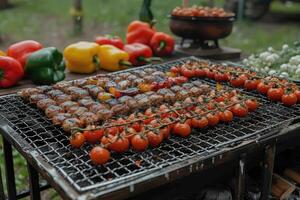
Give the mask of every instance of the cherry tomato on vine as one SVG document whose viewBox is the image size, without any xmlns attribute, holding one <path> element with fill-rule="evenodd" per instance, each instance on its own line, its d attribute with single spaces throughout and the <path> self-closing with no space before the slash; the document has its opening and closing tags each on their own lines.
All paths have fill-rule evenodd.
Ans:
<svg viewBox="0 0 300 200">
<path fill-rule="evenodd" d="M 175 66 L 171 67 L 170 71 L 174 73 L 179 73 L 180 71 L 181 70 L 177 67 L 173 67 Z"/>
<path fill-rule="evenodd" d="M 131 144 L 133 149 L 137 151 L 142 151 L 147 149 L 149 144 L 149 142 L 146 136 L 142 136 L 138 134 L 138 135 L 133 136 L 131 140 Z"/>
<path fill-rule="evenodd" d="M 109 127 L 111 128 L 107 128 L 107 130 L 108 134 L 115 135 L 119 133 L 119 128 L 117 127 Z"/>
<path fill-rule="evenodd" d="M 184 77 L 189 78 L 191 78 L 195 76 L 194 72 L 195 71 L 191 70 L 184 68 L 185 69 L 181 69 L 181 73 Z"/>
<path fill-rule="evenodd" d="M 261 82 L 257 85 L 257 89 L 259 93 L 263 94 L 267 94 L 268 90 L 271 88 L 271 84 L 266 83 L 262 81 L 263 82 Z"/>
<path fill-rule="evenodd" d="M 92 144 L 97 142 L 101 142 L 100 141 L 104 133 L 104 130 L 103 129 L 99 129 L 99 130 L 88 131 L 84 131 L 83 134 L 87 142 L 92 143 Z"/>
<path fill-rule="evenodd" d="M 85 142 L 85 138 L 83 134 L 79 132 L 78 132 L 74 134 L 70 137 L 70 143 L 72 146 L 72 147 L 76 148 L 80 148 L 84 143 Z"/>
<path fill-rule="evenodd" d="M 165 139 L 169 138 L 170 134 L 170 128 L 171 130 L 170 126 L 165 126 L 167 127 L 162 128 L 159 130 L 160 134 L 162 134 L 164 139 Z"/>
<path fill-rule="evenodd" d="M 267 95 L 270 100 L 277 101 L 281 101 L 282 97 L 284 93 L 284 90 L 281 88 L 270 88 L 267 93 Z"/>
<path fill-rule="evenodd" d="M 98 146 L 94 147 L 90 152 L 89 155 L 93 163 L 97 165 L 105 164 L 110 158 L 110 152 L 106 149 L 102 147 Z"/>
<path fill-rule="evenodd" d="M 253 111 L 257 109 L 259 105 L 256 99 L 247 99 L 245 102 L 246 106 L 247 106 L 249 111 Z"/>
<path fill-rule="evenodd" d="M 232 77 L 230 80 L 230 84 L 235 87 L 240 87 L 244 86 L 245 80 L 239 77 Z"/>
<path fill-rule="evenodd" d="M 183 76 L 180 76 L 175 78 L 175 82 L 178 84 L 186 83 L 188 80 L 189 79 Z"/>
<path fill-rule="evenodd" d="M 160 145 L 164 138 L 164 135 L 161 133 L 160 132 L 158 133 L 157 134 L 152 131 L 148 131 L 146 134 L 147 137 L 149 142 L 150 146 L 155 147 L 159 145 Z"/>
<path fill-rule="evenodd" d="M 284 94 L 282 97 L 282 103 L 287 106 L 291 106 L 297 103 L 297 97 L 295 93 L 286 93 L 288 94 Z"/>
<path fill-rule="evenodd" d="M 202 69 L 194 69 L 194 72 L 195 76 L 200 77 L 204 77 L 206 74 L 204 70 Z"/>
<path fill-rule="evenodd" d="M 300 100 L 300 90 L 297 90 L 294 92 L 297 97 L 297 101 L 299 104 Z"/>
<path fill-rule="evenodd" d="M 206 117 L 208 121 L 208 125 L 211 126 L 216 126 L 219 122 L 219 116 L 216 114 L 208 113 Z"/>
<path fill-rule="evenodd" d="M 260 82 L 260 81 L 256 79 L 252 80 L 248 79 L 250 80 L 246 80 L 244 84 L 244 88 L 247 90 L 256 90 L 258 85 Z"/>
<path fill-rule="evenodd" d="M 225 122 L 229 122 L 233 120 L 233 113 L 230 111 L 228 110 L 224 110 L 226 111 L 220 112 L 218 114 L 220 121 Z"/>
<path fill-rule="evenodd" d="M 208 126 L 208 121 L 206 117 L 203 117 L 199 119 L 195 118 L 192 119 L 192 127 L 197 128 L 206 128 L 204 127 Z"/>
<path fill-rule="evenodd" d="M 248 110 L 247 106 L 241 104 L 237 104 L 233 106 L 231 110 L 234 115 L 240 117 L 244 117 L 248 114 Z"/>
<path fill-rule="evenodd" d="M 182 137 L 186 137 L 190 135 L 191 133 L 191 127 L 186 123 L 176 123 L 173 128 L 173 133 L 176 135 L 178 135 Z"/>
<path fill-rule="evenodd" d="M 113 151 L 120 153 L 125 152 L 129 149 L 129 140 L 125 137 L 118 135 L 116 136 L 115 136 L 111 139 L 112 143 L 108 145 L 108 148 Z"/>
</svg>

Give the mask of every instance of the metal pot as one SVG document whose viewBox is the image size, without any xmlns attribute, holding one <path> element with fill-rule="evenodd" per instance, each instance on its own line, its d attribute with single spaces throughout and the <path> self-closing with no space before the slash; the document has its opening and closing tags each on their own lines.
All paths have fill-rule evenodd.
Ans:
<svg viewBox="0 0 300 200">
<path fill-rule="evenodd" d="M 186 17 L 176 16 L 170 15 L 170 29 L 174 35 L 187 39 L 200 40 L 202 41 L 207 40 L 215 40 L 227 37 L 232 32 L 233 24 L 235 20 L 235 16 L 225 17 Z"/>
</svg>

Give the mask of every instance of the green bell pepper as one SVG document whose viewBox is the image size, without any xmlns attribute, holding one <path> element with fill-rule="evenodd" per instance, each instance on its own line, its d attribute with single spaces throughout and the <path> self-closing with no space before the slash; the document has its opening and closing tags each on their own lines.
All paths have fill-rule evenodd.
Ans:
<svg viewBox="0 0 300 200">
<path fill-rule="evenodd" d="M 31 54 L 28 58 L 25 67 L 25 71 L 28 76 L 34 83 L 39 84 L 52 84 L 61 81 L 65 79 L 65 74 L 64 72 L 65 68 L 65 64 L 63 60 L 63 56 L 61 52 L 60 52 L 54 47 L 49 47 L 37 51 Z"/>
</svg>

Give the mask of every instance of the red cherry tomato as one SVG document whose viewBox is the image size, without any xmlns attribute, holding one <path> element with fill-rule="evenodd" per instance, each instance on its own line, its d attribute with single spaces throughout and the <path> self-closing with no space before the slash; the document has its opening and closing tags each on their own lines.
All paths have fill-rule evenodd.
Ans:
<svg viewBox="0 0 300 200">
<path fill-rule="evenodd" d="M 111 139 L 112 143 L 108 145 L 108 148 L 113 151 L 120 153 L 125 152 L 129 149 L 129 140 L 125 137 L 117 135 L 115 136 Z"/>
<path fill-rule="evenodd" d="M 271 85 L 264 82 L 260 82 L 257 87 L 258 92 L 262 94 L 267 94 L 268 91 L 271 87 Z"/>
<path fill-rule="evenodd" d="M 85 138 L 83 134 L 79 132 L 77 133 L 76 133 L 70 137 L 70 142 L 71 146 L 75 148 L 79 148 L 84 144 L 85 140 Z"/>
<path fill-rule="evenodd" d="M 106 149 L 102 147 L 98 146 L 97 146 L 93 148 L 89 154 L 90 157 L 93 163 L 97 165 L 105 164 L 110 158 L 110 152 Z"/>
<path fill-rule="evenodd" d="M 246 106 L 247 106 L 249 111 L 253 111 L 257 109 L 259 105 L 257 101 L 258 100 L 252 99 L 251 100 L 249 99 L 245 101 Z"/>
<path fill-rule="evenodd" d="M 131 142 L 132 148 L 137 151 L 142 151 L 147 149 L 149 144 L 149 142 L 147 138 L 147 137 L 139 135 L 136 135 L 132 137 Z"/>
<path fill-rule="evenodd" d="M 193 118 L 192 121 L 192 127 L 197 128 L 206 128 L 204 127 L 208 126 L 208 121 L 206 117 L 202 117 L 201 119 Z"/>
<path fill-rule="evenodd" d="M 261 81 L 254 79 L 256 80 L 246 80 L 244 84 L 244 88 L 248 90 L 256 90 L 258 85 L 260 82 Z"/>
<path fill-rule="evenodd" d="M 231 110 L 234 115 L 240 117 L 245 117 L 248 113 L 248 108 L 244 105 L 240 104 L 236 104 L 236 106 L 235 104 Z"/>
<path fill-rule="evenodd" d="M 92 143 L 100 142 L 101 139 L 104 133 L 104 130 L 102 129 L 98 130 L 90 131 L 84 131 L 84 133 L 83 134 L 85 138 L 88 142 L 94 144 Z"/>
<path fill-rule="evenodd" d="M 218 114 L 219 116 L 220 121 L 225 122 L 229 122 L 233 120 L 233 113 L 231 111 L 227 110 L 223 111 L 225 112 L 221 112 Z"/>
<path fill-rule="evenodd" d="M 160 145 L 164 138 L 164 135 L 161 133 L 160 132 L 157 134 L 152 131 L 150 131 L 146 133 L 146 135 L 148 139 L 150 146 L 155 147 L 159 145 Z"/>
<path fill-rule="evenodd" d="M 297 103 L 297 97 L 295 93 L 287 93 L 289 94 L 284 94 L 282 97 L 282 101 L 284 105 L 289 106 L 291 106 Z"/>
<path fill-rule="evenodd" d="M 191 134 L 191 130 L 190 126 L 186 123 L 176 123 L 173 128 L 173 133 L 182 137 L 186 137 L 190 135 Z"/>
<path fill-rule="evenodd" d="M 281 88 L 270 88 L 267 93 L 267 95 L 270 100 L 277 101 L 281 101 L 282 99 L 283 93 L 284 95 L 284 90 Z"/>
<path fill-rule="evenodd" d="M 210 114 L 206 114 L 208 115 L 206 116 L 208 121 L 208 125 L 211 126 L 216 126 L 219 122 L 219 118 L 217 114 L 216 114 L 208 113 Z"/>
</svg>

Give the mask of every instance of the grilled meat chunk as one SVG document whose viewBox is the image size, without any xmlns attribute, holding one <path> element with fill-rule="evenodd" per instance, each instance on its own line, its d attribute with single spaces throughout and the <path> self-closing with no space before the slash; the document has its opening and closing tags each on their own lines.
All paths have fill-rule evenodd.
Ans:
<svg viewBox="0 0 300 200">
<path fill-rule="evenodd" d="M 103 109 L 107 109 L 109 107 L 107 105 L 99 103 L 96 103 L 90 107 L 89 110 L 94 113 L 96 113 L 101 110 Z"/>
<path fill-rule="evenodd" d="M 60 104 L 67 101 L 71 101 L 72 99 L 73 98 L 69 95 L 64 94 L 57 96 L 53 98 L 58 104 Z"/>
<path fill-rule="evenodd" d="M 30 103 L 35 104 L 39 101 L 43 99 L 47 99 L 48 97 L 46 95 L 42 94 L 32 94 L 34 95 L 30 95 L 29 98 Z"/>
<path fill-rule="evenodd" d="M 58 114 L 52 117 L 52 123 L 55 125 L 62 125 L 64 121 L 65 120 L 72 117 L 72 115 L 68 113 L 58 113 Z"/>
<path fill-rule="evenodd" d="M 46 94 L 52 98 L 55 98 L 59 96 L 65 94 L 60 90 L 54 89 L 56 90 L 51 90 L 46 93 Z"/>
<path fill-rule="evenodd" d="M 76 111 L 72 113 L 74 114 L 73 115 L 77 116 L 81 116 L 83 113 L 88 111 L 88 109 L 84 107 L 78 107 Z"/>
<path fill-rule="evenodd" d="M 59 113 L 63 113 L 64 111 L 62 107 L 54 105 L 50 105 L 45 111 L 45 113 L 48 118 L 52 118 L 53 117 Z"/>
<path fill-rule="evenodd" d="M 65 131 L 70 133 L 72 129 L 72 128 L 76 128 L 77 127 L 82 128 L 84 126 L 84 122 L 81 120 L 77 118 L 68 118 L 64 120 L 62 126 L 64 131 Z"/>
<path fill-rule="evenodd" d="M 99 118 L 95 113 L 91 112 L 85 112 L 83 113 L 79 116 L 79 119 L 82 121 L 84 121 L 82 122 L 86 125 L 92 125 L 96 124 L 99 120 Z"/>
<path fill-rule="evenodd" d="M 104 120 L 102 121 L 109 119 L 113 116 L 113 112 L 111 110 L 107 109 L 104 109 L 100 110 L 96 113 L 99 118 L 99 120 Z"/>
<path fill-rule="evenodd" d="M 75 106 L 79 106 L 80 105 L 76 102 L 72 101 L 68 101 L 64 102 L 61 104 L 60 105 L 64 110 L 68 112 L 70 108 Z"/>
<path fill-rule="evenodd" d="M 111 109 L 111 110 L 115 115 L 119 114 L 123 114 L 128 113 L 130 109 L 129 106 L 128 106 L 125 104 L 120 104 L 113 106 Z"/>
<path fill-rule="evenodd" d="M 82 106 L 88 108 L 89 110 L 91 106 L 97 103 L 93 100 L 93 99 L 89 97 L 86 97 L 82 99 L 77 102 Z"/>
<path fill-rule="evenodd" d="M 91 93 L 89 94 L 95 98 L 97 98 L 98 93 L 103 92 L 104 92 L 104 89 L 102 87 L 94 85 L 86 85 L 82 87 L 87 90 L 89 91 L 87 92 Z"/>
<path fill-rule="evenodd" d="M 70 95 L 71 95 L 71 96 L 73 100 L 81 99 L 85 97 L 89 96 L 89 92 L 88 91 L 78 87 L 73 86 L 68 88 L 67 87 L 66 93 Z"/>
<path fill-rule="evenodd" d="M 37 107 L 42 110 L 46 110 L 50 105 L 55 105 L 57 104 L 56 101 L 53 100 L 49 98 L 45 99 L 43 99 L 37 102 Z"/>
</svg>

